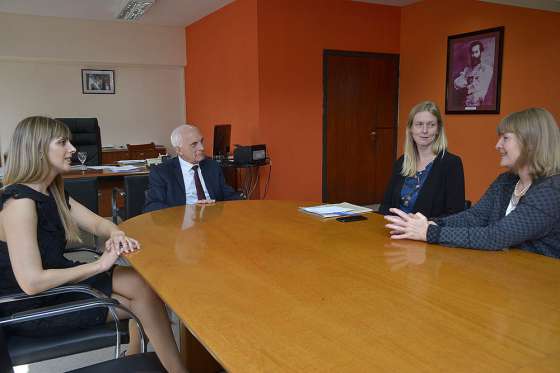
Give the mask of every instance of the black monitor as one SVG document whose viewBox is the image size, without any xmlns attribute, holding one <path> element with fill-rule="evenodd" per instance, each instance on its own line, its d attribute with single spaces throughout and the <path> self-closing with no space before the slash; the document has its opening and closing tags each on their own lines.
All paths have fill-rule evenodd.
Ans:
<svg viewBox="0 0 560 373">
<path fill-rule="evenodd" d="M 228 155 L 230 150 L 231 132 L 231 125 L 229 124 L 214 125 L 213 150 L 213 157 L 216 159 L 226 159 Z"/>
</svg>

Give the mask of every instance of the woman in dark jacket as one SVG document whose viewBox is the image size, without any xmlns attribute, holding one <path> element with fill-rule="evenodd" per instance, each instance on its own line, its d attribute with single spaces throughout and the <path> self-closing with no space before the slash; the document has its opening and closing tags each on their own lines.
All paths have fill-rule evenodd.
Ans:
<svg viewBox="0 0 560 373">
<path fill-rule="evenodd" d="M 390 223 L 386 225 L 391 231 L 391 239 L 412 239 L 453 246 L 486 250 L 499 250 L 513 247 L 560 259 L 560 131 L 552 115 L 545 109 L 533 108 L 512 114 L 503 119 L 498 128 L 499 139 L 496 147 L 501 157 L 500 165 L 507 168 L 508 172 L 501 174 L 490 186 L 479 202 L 471 208 L 461 213 L 431 221 L 421 214 L 406 214 L 397 209 L 391 209 L 392 216 L 385 217 Z"/>
<path fill-rule="evenodd" d="M 395 163 L 392 176 L 385 192 L 384 200 L 380 208 L 380 213 L 385 215 L 390 213 L 389 208 L 397 208 L 408 213 L 414 213 L 419 212 L 430 219 L 452 214 L 463 210 L 465 203 L 463 166 L 459 157 L 447 151 L 447 141 L 440 112 L 436 104 L 430 101 L 425 101 L 414 106 L 409 115 L 405 136 L 404 153 Z"/>
</svg>

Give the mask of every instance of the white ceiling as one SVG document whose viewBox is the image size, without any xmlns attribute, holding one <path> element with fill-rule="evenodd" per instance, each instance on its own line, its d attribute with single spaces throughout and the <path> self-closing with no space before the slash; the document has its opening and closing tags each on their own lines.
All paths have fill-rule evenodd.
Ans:
<svg viewBox="0 0 560 373">
<path fill-rule="evenodd" d="M 0 0 L 0 12 L 28 15 L 49 16 L 98 20 L 110 20 L 122 22 L 128 22 L 115 19 L 115 15 L 122 8 L 123 0 Z M 232 2 L 234 0 L 157 0 L 141 19 L 134 22 L 170 26 L 187 26 L 213 12 Z"/>
<path fill-rule="evenodd" d="M 0 12 L 28 15 L 49 16 L 72 18 L 100 20 L 115 20 L 114 16 L 121 8 L 124 0 L 0 0 Z M 150 8 L 144 17 L 135 22 L 150 24 L 185 27 L 230 3 L 235 0 L 157 0 L 155 5 Z M 484 0 L 484 1 L 560 12 L 560 0 Z M 398 6 L 404 6 L 421 0 L 352 0 L 361 2 L 382 4 Z"/>
<path fill-rule="evenodd" d="M 522 7 L 545 10 L 551 11 L 560 12 L 560 0 L 478 0 L 480 1 Z M 418 2 L 422 0 L 352 0 L 355 1 L 369 3 L 392 5 L 399 6 L 403 6 Z"/>
</svg>

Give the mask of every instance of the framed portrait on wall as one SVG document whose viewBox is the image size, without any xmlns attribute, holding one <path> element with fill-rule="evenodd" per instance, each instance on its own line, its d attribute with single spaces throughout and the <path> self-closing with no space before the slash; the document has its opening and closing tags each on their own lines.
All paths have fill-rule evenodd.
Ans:
<svg viewBox="0 0 560 373">
<path fill-rule="evenodd" d="M 82 69 L 82 88 L 83 94 L 115 94 L 115 87 L 114 70 L 102 70 Z"/>
<path fill-rule="evenodd" d="M 500 109 L 500 96 L 504 27 L 495 28 L 448 36 L 445 108 L 446 114 L 498 114 Z"/>
</svg>

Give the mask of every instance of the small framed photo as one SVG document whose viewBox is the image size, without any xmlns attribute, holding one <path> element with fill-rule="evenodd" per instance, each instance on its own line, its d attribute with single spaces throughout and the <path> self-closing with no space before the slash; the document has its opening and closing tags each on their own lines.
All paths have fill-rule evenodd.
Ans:
<svg viewBox="0 0 560 373">
<path fill-rule="evenodd" d="M 446 114 L 498 114 L 500 109 L 500 97 L 504 26 L 462 34 L 448 36 L 445 108 Z"/>
<path fill-rule="evenodd" d="M 83 94 L 115 94 L 115 87 L 114 70 L 102 70 L 82 69 L 82 88 Z"/>
</svg>

